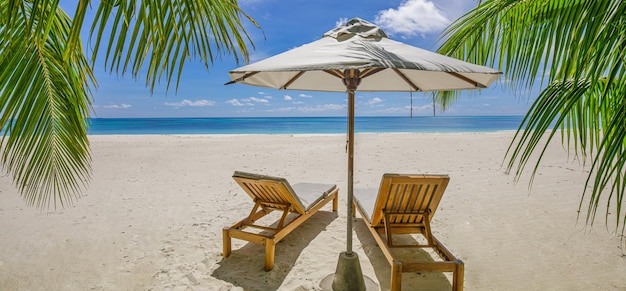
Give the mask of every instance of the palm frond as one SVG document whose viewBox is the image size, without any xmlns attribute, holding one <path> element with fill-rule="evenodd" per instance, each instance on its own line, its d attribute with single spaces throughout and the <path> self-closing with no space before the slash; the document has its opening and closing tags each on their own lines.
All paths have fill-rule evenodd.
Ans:
<svg viewBox="0 0 626 291">
<path fill-rule="evenodd" d="M 90 0 L 79 0 L 72 20 L 58 6 L 60 0 L 7 0 L 0 2 L 0 129 L 4 130 L 0 146 L 0 165 L 11 174 L 22 195 L 28 203 L 43 208 L 69 205 L 78 197 L 90 177 L 91 165 L 89 142 L 86 134 L 87 122 L 91 108 L 91 87 L 96 85 L 91 68 L 95 62 L 103 40 L 108 39 L 102 48 L 105 53 L 106 65 L 122 74 L 129 69 L 136 78 L 142 69 L 146 69 L 146 81 L 153 90 L 155 83 L 163 77 L 167 79 L 168 88 L 175 75 L 177 87 L 184 63 L 193 59 L 201 59 L 206 66 L 222 53 L 233 53 L 236 59 L 248 60 L 247 44 L 250 40 L 241 23 L 241 15 L 258 27 L 255 21 L 238 8 L 236 0 L 204 0 L 136 1 L 104 0 L 99 3 L 91 33 L 95 40 L 91 61 L 85 58 L 80 36 Z M 110 30 L 110 36 L 103 35 Z"/>
<path fill-rule="evenodd" d="M 603 138 L 599 140 L 597 153 L 591 168 L 592 175 L 587 178 L 586 186 L 591 186 L 591 193 L 589 193 L 586 219 L 588 224 L 593 222 L 601 201 L 606 200 L 606 220 L 608 224 L 610 214 L 615 213 L 615 230 L 621 225 L 623 234 L 626 220 L 626 213 L 622 214 L 621 208 L 626 188 L 626 129 L 626 98 L 626 82 L 621 82 L 599 82 L 595 92 L 596 96 L 603 96 L 602 101 L 597 108 L 602 111 L 598 114 L 604 121 L 600 130 L 603 134 Z M 581 200 L 581 210 L 583 205 Z"/>
<path fill-rule="evenodd" d="M 437 52 L 479 64 L 494 66 L 503 71 L 506 85 L 515 91 L 533 87 L 538 80 L 542 84 L 558 79 L 564 81 L 572 79 L 596 79 L 606 76 L 607 72 L 612 72 L 611 79 L 624 78 L 625 70 L 623 61 L 616 62 L 614 56 L 621 55 L 623 60 L 625 49 L 624 38 L 626 3 L 622 1 L 588 1 L 580 0 L 570 1 L 554 0 L 550 1 L 536 0 L 521 1 L 513 0 L 487 0 L 466 14 L 449 26 L 440 37 L 441 45 Z M 442 93 L 437 96 L 443 100 L 454 101 L 456 93 Z"/>
<path fill-rule="evenodd" d="M 581 201 L 580 210 L 584 207 L 584 201 L 588 199 L 586 220 L 588 224 L 593 224 L 600 201 L 606 200 L 607 214 L 615 212 L 617 219 L 615 227 L 624 226 L 619 220 L 624 220 L 621 209 L 626 183 L 624 178 L 626 158 L 625 152 L 626 142 L 626 101 L 623 97 L 626 89 L 624 82 L 610 82 L 611 87 L 607 90 L 608 79 L 598 81 L 583 80 L 562 82 L 556 81 L 543 90 L 528 112 L 507 151 L 509 161 L 506 167 L 508 171 L 515 169 L 515 176 L 519 177 L 537 149 L 541 148 L 530 180 L 539 168 L 541 158 L 554 137 L 561 133 L 561 141 L 568 151 L 573 151 L 574 158 L 584 163 L 591 159 L 592 163 Z M 588 198 L 585 197 L 589 185 L 591 190 Z M 604 200 L 602 193 L 608 195 Z"/>
<path fill-rule="evenodd" d="M 102 42 L 108 38 L 106 45 L 105 65 L 107 70 L 114 71 L 123 74 L 129 71 L 136 79 L 142 69 L 146 70 L 146 84 L 152 91 L 160 78 L 166 78 L 168 89 L 175 76 L 177 89 L 185 62 L 197 59 L 202 60 L 206 67 L 222 54 L 232 54 L 238 62 L 242 60 L 248 62 L 248 50 L 245 43 L 252 43 L 250 38 L 244 30 L 240 15 L 246 17 L 255 25 L 259 26 L 237 6 L 237 0 L 224 0 L 220 1 L 210 0 L 130 1 L 105 0 L 101 2 L 96 12 L 95 21 L 91 28 L 91 34 L 94 38 L 94 48 L 92 59 L 96 59 Z M 110 30 L 109 36 L 104 34 Z"/>
<path fill-rule="evenodd" d="M 12 15 L 11 23 L 0 27 L 0 127 L 5 129 L 2 140 L 0 160 L 4 169 L 11 173 L 15 183 L 28 203 L 42 208 L 60 205 L 64 206 L 76 199 L 90 176 L 90 157 L 89 144 L 86 134 L 86 119 L 91 108 L 90 99 L 90 82 L 95 82 L 88 63 L 82 54 L 82 47 L 78 46 L 67 54 L 67 60 L 63 56 L 71 29 L 71 20 L 62 10 L 58 9 L 56 1 L 34 1 L 38 5 L 22 2 L 0 4 L 0 13 Z"/>
<path fill-rule="evenodd" d="M 606 75 L 609 68 L 623 77 L 624 71 L 624 62 L 615 62 L 613 56 L 624 53 L 623 33 L 625 26 L 626 4 L 622 1 L 586 1 L 582 0 L 568 1 L 554 1 L 531 0 L 527 1 L 507 0 L 492 0 L 483 2 L 477 7 L 452 24 L 441 36 L 443 42 L 438 52 L 480 64 L 496 66 L 503 71 L 507 80 L 513 80 L 512 85 L 517 86 L 532 87 L 539 76 L 540 80 L 545 77 L 548 82 L 559 78 L 563 81 L 571 79 L 597 79 Z"/>
<path fill-rule="evenodd" d="M 626 129 L 624 110 L 626 71 L 626 2 L 606 0 L 593 1 L 575 0 L 570 1 L 560 0 L 486 0 L 456 21 L 442 34 L 439 52 L 482 65 L 494 66 L 503 71 L 507 85 L 515 91 L 532 88 L 538 80 L 543 90 L 533 104 L 519 128 L 507 152 L 508 162 L 507 171 L 514 170 L 517 179 L 535 153 L 537 158 L 531 177 L 535 174 L 548 144 L 560 131 L 562 144 L 581 161 L 593 161 L 586 185 L 591 187 L 591 194 L 581 200 L 581 210 L 587 200 L 587 223 L 592 224 L 602 197 L 607 201 L 607 219 L 611 207 L 615 207 L 617 215 L 616 227 L 622 226 L 623 233 L 626 216 L 622 217 L 621 205 L 624 194 L 624 152 Z M 447 107 L 459 97 L 457 92 L 444 92 L 437 95 L 438 100 Z M 587 187 L 580 192 L 587 193 Z"/>
</svg>

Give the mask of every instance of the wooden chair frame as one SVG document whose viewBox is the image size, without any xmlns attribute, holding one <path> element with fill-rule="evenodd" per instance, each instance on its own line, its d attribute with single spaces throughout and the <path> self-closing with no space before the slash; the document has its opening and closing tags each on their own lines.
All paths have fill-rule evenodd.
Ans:
<svg viewBox="0 0 626 291">
<path fill-rule="evenodd" d="M 358 211 L 391 267 L 391 273 L 390 290 L 395 291 L 401 290 L 402 272 L 453 272 L 452 290 L 463 290 L 464 272 L 464 263 L 453 255 L 431 232 L 430 221 L 447 186 L 449 179 L 448 175 L 410 175 L 384 174 L 381 183 L 370 223 L 366 212 L 360 208 L 356 196 L 351 206 Z M 404 262 L 394 257 L 391 248 L 432 248 L 442 260 L 433 262 Z M 394 234 L 422 234 L 428 243 L 425 244 L 398 245 L 393 242 Z M 421 205 L 420 209 L 416 210 L 409 207 L 403 211 L 387 211 L 386 206 L 391 206 L 396 209 L 400 206 L 405 206 L 409 200 L 425 198 L 421 196 L 430 196 L 428 201 L 418 201 L 413 205 Z M 428 189 L 413 190 L 416 187 L 395 187 L 399 185 L 419 185 L 421 181 L 435 186 Z M 402 195 L 403 190 L 410 189 L 414 192 L 412 196 Z M 400 201 L 389 202 L 385 200 L 396 200 L 401 197 Z M 353 212 L 356 217 L 356 211 Z"/>
<path fill-rule="evenodd" d="M 258 179 L 250 179 L 234 175 L 233 177 L 237 182 L 253 199 L 255 203 L 249 215 L 245 218 L 229 227 L 223 228 L 223 257 L 227 258 L 232 252 L 231 238 L 235 238 L 248 241 L 253 243 L 265 245 L 265 270 L 270 271 L 274 268 L 275 245 L 329 202 L 333 200 L 332 211 L 337 213 L 338 203 L 338 191 L 336 187 L 311 207 L 306 210 L 285 179 L 262 176 Z M 282 211 L 281 216 L 275 227 L 259 224 L 255 222 L 274 211 Z M 245 231 L 249 227 L 265 230 L 259 233 Z M 294 218 L 287 219 L 290 213 L 295 214 Z"/>
</svg>

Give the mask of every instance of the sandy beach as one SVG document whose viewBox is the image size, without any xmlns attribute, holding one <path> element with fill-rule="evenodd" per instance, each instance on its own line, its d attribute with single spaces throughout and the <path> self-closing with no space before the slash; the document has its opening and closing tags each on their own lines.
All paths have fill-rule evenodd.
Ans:
<svg viewBox="0 0 626 291">
<path fill-rule="evenodd" d="M 335 271 L 339 252 L 345 249 L 347 157 L 345 135 L 150 135 L 146 136 L 92 136 L 93 178 L 81 199 L 69 208 L 45 211 L 26 206 L 6 175 L 0 178 L 0 290 L 320 290 L 319 281 Z M 584 216 L 577 220 L 578 208 L 588 169 L 570 158 L 558 143 L 549 148 L 529 192 L 528 181 L 532 164 L 519 182 L 505 173 L 502 162 L 513 132 L 494 133 L 420 134 L 356 134 L 354 187 L 378 187 L 383 172 L 448 174 L 451 180 L 432 223 L 433 231 L 457 257 L 465 262 L 465 290 L 626 290 L 626 253 L 624 243 L 606 228 L 602 208 L 593 227 L 585 227 Z M 263 270 L 264 247 L 234 239 L 232 256 L 222 259 L 222 229 L 245 217 L 253 206 L 252 201 L 231 178 L 235 170 L 283 177 L 292 182 L 335 183 L 340 189 L 339 213 L 331 213 L 330 204 L 277 245 L 275 268 L 268 273 Z M 354 220 L 354 250 L 358 253 L 363 273 L 388 291 L 390 269 L 361 219 Z M 450 288 L 449 275 L 437 274 L 404 274 L 403 290 L 446 290 Z"/>
</svg>

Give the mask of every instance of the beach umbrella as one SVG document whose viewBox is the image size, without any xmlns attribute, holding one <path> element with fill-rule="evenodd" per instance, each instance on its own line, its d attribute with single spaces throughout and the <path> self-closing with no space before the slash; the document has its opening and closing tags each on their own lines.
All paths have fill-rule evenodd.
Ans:
<svg viewBox="0 0 626 291">
<path fill-rule="evenodd" d="M 352 250 L 352 216 L 354 137 L 354 91 L 399 92 L 409 92 L 444 91 L 486 88 L 500 76 L 501 72 L 494 69 L 465 62 L 389 39 L 383 30 L 374 24 L 355 17 L 344 25 L 328 31 L 318 40 L 251 64 L 229 71 L 231 81 L 226 84 L 238 83 L 284 90 L 298 90 L 340 92 L 348 92 L 348 172 L 347 239 L 346 252 L 342 252 L 333 284 L 333 290 L 364 290 L 365 287 L 356 255 Z"/>
</svg>

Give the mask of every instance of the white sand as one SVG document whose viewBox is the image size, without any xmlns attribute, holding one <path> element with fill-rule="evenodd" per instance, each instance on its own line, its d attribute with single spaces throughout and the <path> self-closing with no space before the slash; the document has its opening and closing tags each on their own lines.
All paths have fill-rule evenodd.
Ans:
<svg viewBox="0 0 626 291">
<path fill-rule="evenodd" d="M 209 136 L 92 136 L 94 179 L 82 198 L 74 206 L 57 211 L 43 212 L 25 205 L 8 177 L 0 177 L 0 290 L 319 290 L 319 281 L 335 271 L 339 252 L 345 249 L 347 159 L 344 135 L 253 135 Z M 528 192 L 528 174 L 516 185 L 512 176 L 504 174 L 501 164 L 512 133 L 477 133 L 471 134 L 361 134 L 356 136 L 355 186 L 377 187 L 382 173 L 448 173 L 452 179 L 433 221 L 434 232 L 452 252 L 465 262 L 465 290 L 626 290 L 626 261 L 619 237 L 610 234 L 604 226 L 603 209 L 593 228 L 584 228 L 584 217 L 577 221 L 577 212 L 587 170 L 576 162 L 568 161 L 566 152 L 557 145 L 550 149 L 536 177 L 532 191 Z M 301 181 L 335 183 L 340 187 L 340 208 L 337 216 L 327 206 L 278 245 L 275 269 L 270 272 L 263 271 L 264 250 L 262 246 L 234 239 L 232 257 L 222 260 L 222 229 L 247 215 L 253 203 L 230 177 L 235 170 L 286 177 L 292 184 Z M 389 265 L 358 217 L 354 223 L 354 249 L 359 255 L 363 273 L 378 283 L 384 291 L 389 288 Z M 404 290 L 436 290 L 450 288 L 448 276 L 436 274 L 404 274 Z"/>
</svg>

